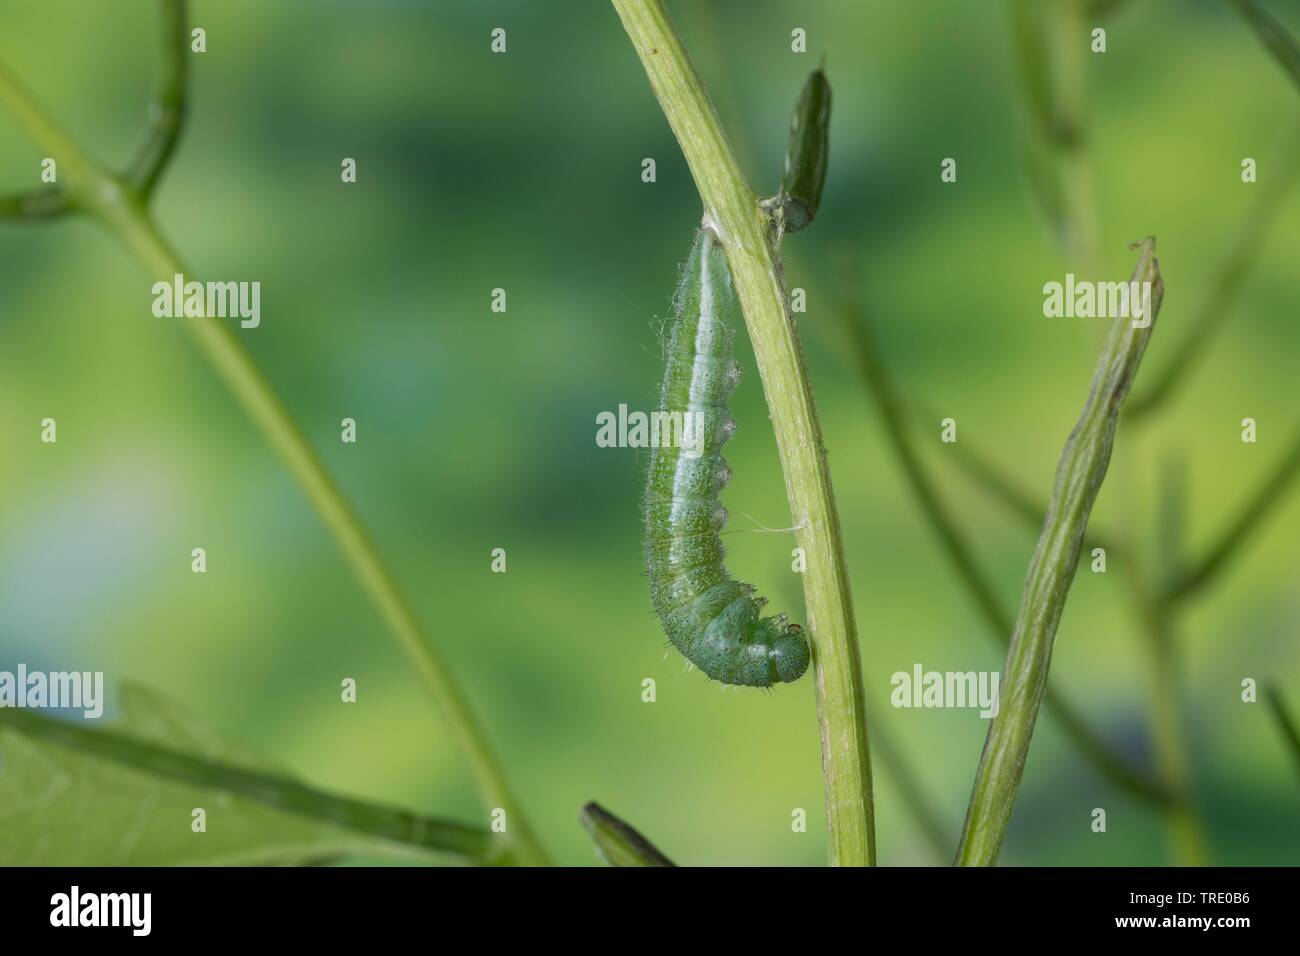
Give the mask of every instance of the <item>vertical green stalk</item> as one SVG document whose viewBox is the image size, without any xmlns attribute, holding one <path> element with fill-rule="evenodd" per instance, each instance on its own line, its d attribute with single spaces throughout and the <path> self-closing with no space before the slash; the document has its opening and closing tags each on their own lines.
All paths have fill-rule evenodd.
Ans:
<svg viewBox="0 0 1300 956">
<path fill-rule="evenodd" d="M 1182 670 L 1174 618 L 1175 609 L 1170 602 L 1159 599 L 1165 588 L 1153 588 L 1137 567 L 1128 574 L 1145 634 L 1148 653 L 1150 708 L 1157 774 L 1172 798 L 1166 818 L 1170 845 L 1178 866 L 1205 866 L 1209 861 L 1201 821 L 1191 797 L 1189 755 L 1181 696 Z M 1176 575 L 1183 559 L 1183 537 L 1185 506 L 1185 468 L 1178 461 L 1165 461 L 1161 470 L 1156 550 L 1162 580 Z"/>
<path fill-rule="evenodd" d="M 980 566 L 968 539 L 944 504 L 905 427 L 902 399 L 877 352 L 877 344 L 860 309 L 845 310 L 844 323 L 866 384 L 880 410 L 887 437 L 909 485 L 961 581 L 1000 646 L 1006 647 L 1013 631 L 1013 623 L 989 577 Z M 1049 684 L 1044 696 L 1044 705 L 1078 749 L 1111 782 L 1142 800 L 1159 805 L 1165 802 L 1165 792 L 1110 751 L 1103 739 L 1093 732 L 1073 706 Z M 991 479 L 999 492 L 1005 492 L 1014 507 L 1030 515 L 1029 520 L 1037 527 L 1045 511 L 996 478 L 988 465 L 972 454 L 965 439 L 954 446 L 961 461 L 973 468 L 986 480 Z M 878 721 L 875 730 L 877 752 L 881 754 Z M 1088 535 L 1083 546 L 1092 547 Z"/>
<path fill-rule="evenodd" d="M 1063 609 L 1077 568 L 1090 512 L 1108 468 L 1120 411 L 1153 330 L 1163 293 L 1153 237 L 1140 244 L 1141 256 L 1130 282 L 1151 283 L 1144 327 L 1136 327 L 1133 319 L 1118 317 L 1109 332 L 1085 407 L 1063 450 L 1039 542 L 1029 566 L 1022 600 L 1004 669 L 999 713 L 992 720 L 978 769 L 956 860 L 959 865 L 995 865 L 1015 803 L 1041 700 L 1046 687 L 1053 646 Z"/>
<path fill-rule="evenodd" d="M 150 122 L 126 177 L 136 191 L 146 199 L 153 193 L 179 142 L 188 106 L 187 90 L 189 57 L 188 13 L 186 0 L 159 0 L 162 25 L 160 50 L 162 60 L 150 107 Z"/>
<path fill-rule="evenodd" d="M 1067 248 L 1077 259 L 1083 272 L 1090 274 L 1096 262 L 1096 231 L 1091 164 L 1087 148 L 1087 123 L 1086 114 L 1087 92 L 1085 58 L 1089 56 L 1089 32 L 1084 18 L 1081 0 L 1056 0 L 1061 8 L 1053 18 L 1053 39 L 1054 59 L 1059 64 L 1057 116 L 1061 137 L 1059 159 L 1067 229 Z"/>
<path fill-rule="evenodd" d="M 466 755 L 481 793 L 490 806 L 506 809 L 507 839 L 514 861 L 533 865 L 547 861 L 507 786 L 505 775 L 439 651 L 432 645 L 357 516 L 296 423 L 228 325 L 209 320 L 186 320 L 184 325 L 198 347 L 299 484 L 357 577 L 443 712 L 449 728 Z M 141 194 L 125 180 L 98 166 L 49 119 L 7 69 L 0 64 L 0 101 L 32 136 L 58 159 L 73 207 L 88 212 L 128 249 L 152 281 L 171 280 L 176 273 L 193 278 L 158 232 Z"/>
<path fill-rule="evenodd" d="M 1023 98 L 1035 128 L 1028 154 L 1029 172 L 1040 201 L 1061 245 L 1081 272 L 1089 273 L 1095 260 L 1095 214 L 1090 163 L 1086 147 L 1086 70 L 1089 36 L 1082 0 L 1008 0 L 1011 45 Z"/>
<path fill-rule="evenodd" d="M 894 785 L 922 835 L 933 851 L 937 860 L 946 860 L 951 852 L 952 833 L 939 807 L 935 804 L 906 752 L 883 729 L 884 724 L 878 717 L 872 725 L 872 747 L 876 760 L 877 769 L 883 767 L 886 774 L 892 778 Z"/>
<path fill-rule="evenodd" d="M 714 108 L 660 0 L 613 0 L 613 4 L 640 58 L 654 92 L 686 158 L 704 206 L 705 220 L 715 229 L 725 248 L 762 380 L 781 459 L 797 540 L 808 558 L 804 586 L 820 726 L 829 836 L 829 860 L 834 865 L 870 865 L 875 863 L 873 801 L 862 676 L 840 528 L 821 433 L 801 351 L 788 310 L 767 217 L 759 207 L 759 199 L 743 177 Z"/>
</svg>

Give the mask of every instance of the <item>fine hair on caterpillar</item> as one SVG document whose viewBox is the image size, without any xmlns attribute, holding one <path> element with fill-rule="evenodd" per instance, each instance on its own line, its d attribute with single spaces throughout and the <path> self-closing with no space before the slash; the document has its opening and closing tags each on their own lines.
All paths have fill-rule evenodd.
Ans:
<svg viewBox="0 0 1300 956">
<path fill-rule="evenodd" d="M 782 615 L 760 618 L 767 599 L 755 596 L 755 587 L 733 580 L 723 565 L 725 553 L 720 536 L 728 516 L 719 496 L 732 474 L 720 452 L 737 427 L 726 404 L 740 377 L 740 368 L 733 357 L 734 330 L 727 314 L 735 300 L 725 253 L 713 229 L 706 225 L 697 230 L 689 258 L 683 266 L 673 300 L 673 315 L 665 350 L 665 370 L 658 407 L 664 412 L 690 414 L 701 430 L 699 454 L 690 457 L 677 447 L 652 447 L 645 500 L 646 551 L 652 603 L 672 644 L 704 674 L 725 684 L 762 687 L 795 681 L 807 670 L 811 653 L 801 627 Z"/>
</svg>

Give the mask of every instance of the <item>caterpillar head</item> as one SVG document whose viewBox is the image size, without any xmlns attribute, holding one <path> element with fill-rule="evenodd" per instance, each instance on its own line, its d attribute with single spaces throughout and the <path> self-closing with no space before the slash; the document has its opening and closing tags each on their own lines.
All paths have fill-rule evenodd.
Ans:
<svg viewBox="0 0 1300 956">
<path fill-rule="evenodd" d="M 799 625 L 789 623 L 783 614 L 763 620 L 760 625 L 760 635 L 768 649 L 768 672 L 775 678 L 774 682 L 791 683 L 799 679 L 806 671 L 810 662 L 810 653 L 808 644 Z"/>
<path fill-rule="evenodd" d="M 780 682 L 790 683 L 799 679 L 806 671 L 810 662 L 810 654 L 808 644 L 799 625 L 790 624 L 782 634 L 773 642 L 770 652 L 770 656 Z"/>
</svg>

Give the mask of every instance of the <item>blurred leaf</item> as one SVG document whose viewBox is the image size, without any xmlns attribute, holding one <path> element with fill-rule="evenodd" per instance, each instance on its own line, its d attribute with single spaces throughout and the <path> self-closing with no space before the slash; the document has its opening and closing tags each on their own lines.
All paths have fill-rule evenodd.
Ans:
<svg viewBox="0 0 1300 956">
<path fill-rule="evenodd" d="M 212 789 L 176 783 L 35 738 L 6 726 L 0 726 L 0 831 L 0 865 L 280 865 L 316 862 L 375 848 L 375 842 L 340 829 Z M 226 740 L 174 702 L 136 685 L 122 686 L 121 716 L 113 728 L 136 738 L 253 769 L 272 769 L 268 763 L 243 747 Z M 207 833 L 191 832 L 191 811 L 199 806 L 207 810 Z"/>
</svg>

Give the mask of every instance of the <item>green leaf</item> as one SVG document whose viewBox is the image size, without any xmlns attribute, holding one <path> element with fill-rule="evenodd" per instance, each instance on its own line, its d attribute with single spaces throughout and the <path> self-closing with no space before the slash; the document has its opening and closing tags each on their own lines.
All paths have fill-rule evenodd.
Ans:
<svg viewBox="0 0 1300 956">
<path fill-rule="evenodd" d="M 376 842 L 335 826 L 271 808 L 215 788 L 178 783 L 25 733 L 7 719 L 0 731 L 0 866 L 67 865 L 278 865 L 317 862 L 376 849 Z M 246 748 L 225 739 L 174 702 L 136 685 L 123 685 L 120 696 L 121 716 L 112 729 L 131 738 L 250 769 L 274 769 L 267 761 Z M 206 809 L 206 833 L 191 832 L 192 810 L 199 807 Z M 35 716 L 15 711 L 12 716 Z"/>
<path fill-rule="evenodd" d="M 831 104 L 831 91 L 824 70 L 820 68 L 809 74 L 791 117 L 790 131 L 780 191 L 775 201 L 784 209 L 785 231 L 789 233 L 801 230 L 812 222 L 819 208 L 827 170 L 829 149 L 828 134 Z"/>
<path fill-rule="evenodd" d="M 596 803 L 591 801 L 583 808 L 579 820 L 594 842 L 598 856 L 609 865 L 615 867 L 675 867 L 673 863 L 637 830 Z"/>
</svg>

